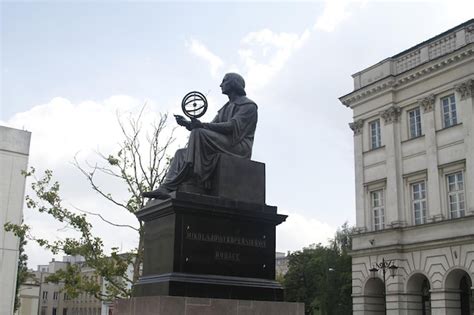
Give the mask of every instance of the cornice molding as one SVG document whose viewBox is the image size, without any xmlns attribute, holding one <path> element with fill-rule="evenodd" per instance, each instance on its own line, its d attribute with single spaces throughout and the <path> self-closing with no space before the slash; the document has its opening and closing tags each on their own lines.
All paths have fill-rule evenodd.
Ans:
<svg viewBox="0 0 474 315">
<path fill-rule="evenodd" d="M 363 119 L 358 119 L 360 120 L 355 120 L 354 122 L 350 123 L 349 124 L 350 129 L 352 129 L 354 133 L 354 136 L 361 134 L 363 129 L 364 121 Z"/>
<path fill-rule="evenodd" d="M 461 96 L 461 100 L 467 99 L 468 98 L 474 96 L 474 79 L 470 79 L 460 84 L 455 86 L 456 92 L 458 92 Z"/>
<path fill-rule="evenodd" d="M 436 98 L 434 94 L 431 94 L 427 96 L 419 100 L 418 99 L 418 104 L 423 107 L 424 113 L 427 113 L 433 111 L 434 107 L 435 100 Z"/>
<path fill-rule="evenodd" d="M 385 125 L 398 122 L 401 114 L 401 110 L 399 106 L 394 105 L 389 108 L 381 112 L 381 116 L 384 120 L 385 121 Z"/>
<path fill-rule="evenodd" d="M 434 60 L 421 64 L 415 68 L 398 75 L 391 75 L 358 90 L 352 92 L 347 95 L 340 97 L 339 99 L 346 107 L 350 107 L 353 104 L 379 92 L 400 87 L 420 78 L 439 70 L 455 62 L 459 62 L 473 55 L 474 55 L 474 43 L 471 43 L 459 50 L 453 52 L 447 55 Z"/>
</svg>

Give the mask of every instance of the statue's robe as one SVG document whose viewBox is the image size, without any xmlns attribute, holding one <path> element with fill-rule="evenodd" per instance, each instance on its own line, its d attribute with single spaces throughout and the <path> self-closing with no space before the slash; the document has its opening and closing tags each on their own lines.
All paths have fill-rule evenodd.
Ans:
<svg viewBox="0 0 474 315">
<path fill-rule="evenodd" d="M 209 123 L 203 123 L 203 128 L 192 129 L 187 148 L 178 150 L 175 155 L 163 186 L 170 190 L 175 190 L 179 184 L 183 180 L 189 177 L 189 171 L 200 182 L 204 182 L 208 180 L 212 174 L 218 162 L 219 154 L 228 154 L 237 157 L 249 159 L 251 158 L 253 144 L 257 121 L 258 117 L 257 112 L 257 105 L 251 100 L 245 96 L 241 96 L 232 102 L 227 102 L 218 112 L 217 116 Z"/>
</svg>

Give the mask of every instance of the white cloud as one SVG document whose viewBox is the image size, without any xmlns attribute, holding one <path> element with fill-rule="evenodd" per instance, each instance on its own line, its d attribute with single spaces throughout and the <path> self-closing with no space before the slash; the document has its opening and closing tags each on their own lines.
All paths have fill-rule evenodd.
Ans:
<svg viewBox="0 0 474 315">
<path fill-rule="evenodd" d="M 218 70 L 222 67 L 224 63 L 221 58 L 212 52 L 202 43 L 196 39 L 192 39 L 188 44 L 187 42 L 187 46 L 192 53 L 208 62 L 210 67 L 210 71 L 211 75 L 215 78 L 219 76 Z"/>
<path fill-rule="evenodd" d="M 252 88 L 257 89 L 261 88 L 267 84 L 284 66 L 296 50 L 301 48 L 310 35 L 310 30 L 305 30 L 302 34 L 288 33 L 275 33 L 267 28 L 259 31 L 250 33 L 241 40 L 241 49 L 239 49 L 239 55 L 242 61 L 247 80 Z"/>
<path fill-rule="evenodd" d="M 307 247 L 312 244 L 322 243 L 324 245 L 328 243 L 328 239 L 333 238 L 337 229 L 326 223 L 321 222 L 313 218 L 306 217 L 298 213 L 292 213 L 285 212 L 288 216 L 287 220 L 277 227 L 277 251 L 293 251 L 300 250 L 304 247 Z"/>
<path fill-rule="evenodd" d="M 324 8 L 322 14 L 318 16 L 314 28 L 321 31 L 330 32 L 334 31 L 344 20 L 351 16 L 351 10 L 348 9 L 350 5 L 358 3 L 361 8 L 367 4 L 368 0 L 324 0 Z"/>
</svg>

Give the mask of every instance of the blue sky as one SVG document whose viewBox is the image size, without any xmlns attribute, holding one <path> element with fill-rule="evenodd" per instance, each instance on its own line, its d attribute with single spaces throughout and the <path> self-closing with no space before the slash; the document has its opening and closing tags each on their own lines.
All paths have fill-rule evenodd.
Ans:
<svg viewBox="0 0 474 315">
<path fill-rule="evenodd" d="M 305 3 L 294 5 L 280 3 L 268 5 L 217 3 L 186 4 L 154 3 L 59 3 L 17 3 L 3 3 L 2 61 L 3 65 L 2 104 L 8 104 L 2 111 L 2 119 L 6 119 L 19 110 L 24 110 L 41 102 L 46 102 L 59 95 L 75 101 L 91 98 L 100 99 L 116 94 L 125 94 L 135 97 L 159 98 L 176 93 L 180 95 L 191 88 L 209 89 L 207 65 L 197 63 L 185 46 L 186 42 L 196 37 L 213 49 L 214 54 L 228 57 L 230 62 L 237 59 L 238 44 L 243 35 L 275 23 L 273 31 L 298 32 L 305 29 L 313 17 L 315 9 L 322 5 L 317 3 Z"/>
<path fill-rule="evenodd" d="M 89 191 L 86 181 L 70 163 L 76 154 L 81 161 L 96 162 L 95 151 L 113 152 L 120 138 L 116 120 L 117 113 L 135 113 L 147 103 L 145 125 L 161 112 L 178 113 L 181 98 L 192 89 L 206 93 L 211 105 L 203 120 L 210 120 L 226 99 L 220 92 L 219 84 L 226 71 L 238 71 L 246 78 L 248 95 L 259 105 L 259 117 L 253 159 L 266 163 L 267 185 L 267 204 L 279 206 L 279 212 L 291 215 L 278 229 L 277 250 L 297 250 L 312 243 L 325 242 L 344 221 L 355 224 L 352 132 L 348 127 L 353 113 L 338 102 L 339 97 L 352 91 L 352 74 L 470 19 L 474 10 L 472 1 L 386 1 L 330 0 L 306 2 L 233 2 L 119 2 L 103 1 L 77 2 L 0 2 L 1 30 L 0 124 L 32 131 L 30 163 L 39 170 L 52 169 L 60 181 L 65 203 L 85 209 L 95 210 L 122 223 L 135 223 L 134 216 L 121 213 Z M 25 209 L 25 219 L 41 237 L 62 238 L 69 232 L 48 219 Z M 137 245 L 135 235 L 129 231 L 116 231 L 95 221 L 97 233 L 103 235 L 106 246 L 118 246 L 126 250 Z M 30 267 L 48 261 L 50 256 L 29 243 Z M 103 179 L 103 185 L 119 196 L 125 192 L 120 184 Z M 176 145 L 184 145 L 187 133 L 180 129 Z"/>
</svg>

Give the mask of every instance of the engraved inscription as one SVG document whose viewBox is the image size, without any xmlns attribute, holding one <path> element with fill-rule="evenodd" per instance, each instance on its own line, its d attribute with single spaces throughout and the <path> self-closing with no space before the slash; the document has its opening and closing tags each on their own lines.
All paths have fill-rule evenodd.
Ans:
<svg viewBox="0 0 474 315">
<path fill-rule="evenodd" d="M 223 244 L 228 244 L 232 245 L 245 246 L 260 248 L 266 248 L 266 239 L 257 239 L 247 238 L 238 236 L 220 235 L 222 234 L 206 233 L 194 232 L 186 231 L 186 239 L 190 240 L 208 242 Z"/>
<path fill-rule="evenodd" d="M 216 251 L 215 254 L 215 260 L 225 261 L 240 262 L 240 254 L 241 253 Z"/>
</svg>

